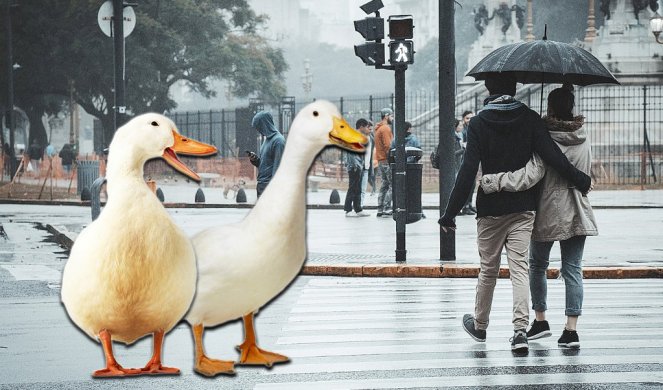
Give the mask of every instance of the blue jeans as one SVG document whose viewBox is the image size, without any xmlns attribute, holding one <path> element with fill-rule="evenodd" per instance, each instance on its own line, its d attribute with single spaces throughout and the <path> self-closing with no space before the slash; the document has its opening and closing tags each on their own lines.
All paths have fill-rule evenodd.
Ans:
<svg viewBox="0 0 663 390">
<path fill-rule="evenodd" d="M 586 236 L 575 236 L 566 240 L 560 241 L 561 257 L 562 266 L 560 271 L 565 283 L 565 316 L 581 316 L 583 297 L 582 264 L 582 260 Z M 530 265 L 529 271 L 530 279 L 530 289 L 532 300 L 532 308 L 536 311 L 542 312 L 547 310 L 546 300 L 547 296 L 547 283 L 546 272 L 548 268 L 550 252 L 554 242 L 545 242 L 531 241 L 529 257 Z"/>
</svg>

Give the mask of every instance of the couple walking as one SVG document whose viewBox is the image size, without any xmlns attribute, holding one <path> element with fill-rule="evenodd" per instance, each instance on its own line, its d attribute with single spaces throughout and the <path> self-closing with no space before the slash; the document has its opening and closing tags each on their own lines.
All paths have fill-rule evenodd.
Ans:
<svg viewBox="0 0 663 390">
<path fill-rule="evenodd" d="M 545 319 L 546 303 L 546 275 L 551 247 L 554 241 L 560 241 L 562 256 L 561 273 L 566 285 L 566 326 L 557 344 L 564 347 L 580 347 L 575 325 L 581 312 L 583 295 L 581 262 L 586 235 L 597 235 L 593 213 L 586 196 L 592 186 L 589 175 L 591 155 L 581 117 L 572 117 L 574 99 L 571 89 L 564 87 L 554 90 L 549 97 L 548 116 L 545 121 L 525 105 L 515 100 L 516 80 L 507 73 L 485 79 L 489 94 L 484 107 L 469 123 L 467 149 L 446 209 L 439 222 L 443 230 L 455 229 L 454 219 L 466 202 L 480 163 L 483 171 L 481 186 L 477 194 L 477 225 L 480 266 L 474 314 L 465 314 L 462 327 L 475 341 L 485 341 L 496 281 L 499 271 L 502 249 L 506 251 L 513 291 L 513 320 L 514 333 L 510 347 L 516 352 L 528 352 L 528 340 L 551 336 L 550 327 Z M 528 332 L 530 290 L 536 318 Z"/>
</svg>

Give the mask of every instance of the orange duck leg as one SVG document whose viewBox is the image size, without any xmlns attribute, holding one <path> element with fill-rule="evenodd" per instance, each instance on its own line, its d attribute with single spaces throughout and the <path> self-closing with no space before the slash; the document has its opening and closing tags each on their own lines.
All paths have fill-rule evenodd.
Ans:
<svg viewBox="0 0 663 390">
<path fill-rule="evenodd" d="M 141 371 L 137 369 L 127 369 L 121 366 L 114 358 L 112 347 L 112 341 L 110 332 L 104 329 L 98 334 L 103 348 L 106 361 L 106 368 L 95 371 L 92 376 L 96 378 L 111 377 L 119 377 L 140 375 Z"/>
<path fill-rule="evenodd" d="M 199 373 L 206 376 L 211 377 L 221 374 L 234 375 L 235 373 L 233 361 L 224 361 L 210 358 L 205 355 L 203 345 L 203 338 L 204 326 L 201 324 L 197 324 L 192 327 L 194 336 L 195 348 L 195 363 L 194 370 Z"/>
<path fill-rule="evenodd" d="M 155 332 L 153 336 L 154 344 L 153 348 L 154 352 L 152 357 L 150 361 L 139 371 L 143 374 L 154 375 L 179 375 L 180 371 L 178 368 L 166 367 L 161 364 L 161 353 L 164 336 L 164 330 L 160 330 Z"/>
<path fill-rule="evenodd" d="M 263 350 L 257 346 L 255 332 L 253 323 L 254 313 L 249 314 L 244 316 L 243 319 L 245 335 L 245 339 L 243 343 L 236 347 L 241 353 L 239 364 L 246 365 L 263 365 L 270 367 L 274 364 L 288 362 L 289 358 L 283 355 Z"/>
</svg>

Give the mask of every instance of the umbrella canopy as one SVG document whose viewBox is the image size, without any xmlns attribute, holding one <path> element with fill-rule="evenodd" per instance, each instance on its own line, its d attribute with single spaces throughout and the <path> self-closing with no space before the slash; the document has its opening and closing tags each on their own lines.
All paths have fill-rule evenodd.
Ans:
<svg viewBox="0 0 663 390">
<path fill-rule="evenodd" d="M 541 83 L 570 83 L 582 86 L 607 83 L 620 84 L 600 61 L 589 52 L 579 47 L 564 43 L 544 39 L 528 42 L 522 42 L 506 45 L 495 50 L 482 59 L 467 75 L 473 77 L 477 80 L 485 80 L 487 76 L 493 75 L 497 73 L 511 73 L 516 77 L 517 81 L 524 84 Z"/>
</svg>

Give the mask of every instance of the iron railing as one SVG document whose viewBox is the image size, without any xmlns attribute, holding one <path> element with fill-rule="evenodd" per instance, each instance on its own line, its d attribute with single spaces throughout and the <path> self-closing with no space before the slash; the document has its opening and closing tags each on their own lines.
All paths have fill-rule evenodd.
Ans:
<svg viewBox="0 0 663 390">
<path fill-rule="evenodd" d="M 576 112 L 584 116 L 594 156 L 593 176 L 596 183 L 612 185 L 660 184 L 663 165 L 663 85 L 635 86 L 596 86 L 580 87 L 576 89 Z M 213 144 L 219 148 L 219 157 L 243 157 L 236 147 L 236 132 L 250 128 L 250 123 L 237 123 L 235 110 L 217 110 L 173 113 L 169 115 L 185 135 Z M 426 157 L 437 145 L 439 136 L 438 99 L 437 92 L 421 90 L 408 93 L 406 97 L 406 120 L 413 124 L 413 132 L 420 140 Z M 327 99 L 336 105 L 350 124 L 363 117 L 377 123 L 380 119 L 380 110 L 386 107 L 393 108 L 394 94 L 383 95 L 353 96 Z M 286 137 L 295 114 L 309 101 L 298 101 L 288 96 L 279 105 L 263 107 L 273 113 L 275 120 Z M 459 92 L 456 97 L 456 114 L 458 118 L 464 110 L 476 111 L 480 109 L 487 94 L 482 84 L 475 84 Z M 557 85 L 526 85 L 519 89 L 516 97 L 538 112 L 547 105 L 547 95 Z M 323 169 L 323 174 L 333 173 L 337 178 L 342 159 L 340 151 L 335 148 L 327 148 L 318 158 L 317 163 L 338 165 L 337 169 Z M 437 171 L 433 170 L 425 157 L 424 181 L 437 181 Z M 449 131 L 453 131 L 453 124 L 448 124 Z"/>
</svg>

